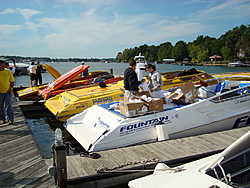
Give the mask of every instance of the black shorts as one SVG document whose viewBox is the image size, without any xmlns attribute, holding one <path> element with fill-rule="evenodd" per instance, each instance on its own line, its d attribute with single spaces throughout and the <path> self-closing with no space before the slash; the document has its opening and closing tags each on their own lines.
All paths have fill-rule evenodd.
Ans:
<svg viewBox="0 0 250 188">
<path fill-rule="evenodd" d="M 33 80 L 31 81 L 36 80 L 36 74 L 32 73 L 30 75 L 30 80 Z"/>
</svg>

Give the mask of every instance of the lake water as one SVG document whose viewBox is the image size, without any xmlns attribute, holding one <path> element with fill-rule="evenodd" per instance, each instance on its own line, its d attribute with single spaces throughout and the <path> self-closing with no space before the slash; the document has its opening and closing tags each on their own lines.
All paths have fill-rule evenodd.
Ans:
<svg viewBox="0 0 250 188">
<path fill-rule="evenodd" d="M 42 152 L 45 158 L 51 158 L 52 156 L 51 151 L 51 147 L 54 142 L 54 130 L 58 127 L 63 129 L 62 122 L 55 121 L 49 117 L 41 117 L 38 119 L 33 119 L 27 118 L 27 121 L 31 129 Z M 165 72 L 179 70 L 186 70 L 190 69 L 194 67 L 198 70 L 201 70 L 211 74 L 212 73 L 238 72 L 250 72 L 250 67 L 234 67 L 236 68 L 231 67 L 217 66 L 183 66 L 167 64 L 157 64 L 157 69 L 161 72 Z M 128 67 L 128 63 L 112 63 L 90 62 L 85 62 L 86 65 L 90 65 L 89 71 L 105 70 L 109 72 L 112 68 L 114 75 L 123 75 L 124 70 Z M 56 69 L 62 74 L 77 66 L 81 64 L 81 63 L 60 62 L 62 63 L 48 63 Z M 16 76 L 15 79 L 16 79 L 15 84 L 17 86 L 29 86 L 29 75 Z M 49 82 L 53 80 L 53 77 L 47 72 L 42 74 L 43 79 L 43 83 Z M 74 139 L 68 134 L 66 130 L 63 130 L 63 135 L 66 141 Z M 144 70 L 143 73 L 145 75 L 147 74 Z"/>
</svg>

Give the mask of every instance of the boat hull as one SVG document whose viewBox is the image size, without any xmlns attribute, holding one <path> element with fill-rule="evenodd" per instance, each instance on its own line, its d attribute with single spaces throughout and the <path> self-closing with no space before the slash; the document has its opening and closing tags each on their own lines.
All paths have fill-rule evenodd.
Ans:
<svg viewBox="0 0 250 188">
<path fill-rule="evenodd" d="M 237 89 L 197 101 L 197 102 L 187 105 L 173 104 L 173 103 L 164 105 L 164 112 L 150 113 L 141 116 L 133 117 L 126 117 L 117 111 L 108 109 L 109 104 L 101 105 L 96 105 L 74 116 L 66 121 L 65 127 L 68 131 L 86 150 L 93 151 L 97 151 L 104 150 L 136 144 L 148 141 L 158 141 L 196 135 L 237 128 L 250 125 L 250 111 L 249 107 L 250 103 L 250 94 L 243 95 L 236 93 Z M 239 82 L 235 85 L 231 81 L 229 84 L 233 89 Z"/>
</svg>

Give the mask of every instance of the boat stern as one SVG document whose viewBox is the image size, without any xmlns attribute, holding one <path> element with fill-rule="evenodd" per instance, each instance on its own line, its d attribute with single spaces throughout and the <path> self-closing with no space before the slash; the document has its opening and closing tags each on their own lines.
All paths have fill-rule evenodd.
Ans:
<svg viewBox="0 0 250 188">
<path fill-rule="evenodd" d="M 35 87 L 31 87 L 27 88 L 17 91 L 19 99 L 22 101 L 27 100 L 35 100 L 37 97 L 38 91 L 42 88 L 46 86 L 47 85 L 40 85 L 42 86 Z"/>
<path fill-rule="evenodd" d="M 111 134 L 111 137 L 107 135 L 117 130 L 116 129 L 122 121 L 122 118 L 97 105 L 95 105 L 80 113 L 75 115 L 67 120 L 64 124 L 64 126 L 67 130 L 78 142 L 78 143 L 82 145 L 86 151 L 96 151 L 105 149 L 109 147 L 111 141 L 117 139 L 114 134 Z"/>
</svg>

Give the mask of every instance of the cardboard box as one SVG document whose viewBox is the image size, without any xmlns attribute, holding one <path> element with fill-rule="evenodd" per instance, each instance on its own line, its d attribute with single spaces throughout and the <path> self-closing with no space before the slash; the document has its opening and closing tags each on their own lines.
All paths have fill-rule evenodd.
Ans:
<svg viewBox="0 0 250 188">
<path fill-rule="evenodd" d="M 144 102 L 143 101 L 135 103 L 130 103 L 129 101 L 125 100 L 124 100 L 120 102 L 120 113 L 128 117 L 130 117 L 135 116 L 139 114 L 139 111 L 141 111 L 142 107 L 144 104 Z"/>
<path fill-rule="evenodd" d="M 159 112 L 163 111 L 163 99 L 159 98 L 153 98 L 153 100 L 149 102 L 144 102 L 144 103 L 148 108 L 149 113 L 151 111 L 159 111 Z"/>
<path fill-rule="evenodd" d="M 181 90 L 183 94 L 173 93 L 166 97 L 167 98 L 172 99 L 174 103 L 181 104 L 187 104 L 191 102 L 196 98 L 197 98 L 198 95 L 196 93 L 196 89 L 194 85 L 193 85 L 191 81 L 190 81 L 186 83 L 180 87 Z"/>
<path fill-rule="evenodd" d="M 151 97 L 151 95 L 149 91 L 140 91 L 142 92 L 137 92 L 136 94 L 136 98 L 140 97 L 141 96 L 146 95 L 147 97 Z"/>
</svg>

